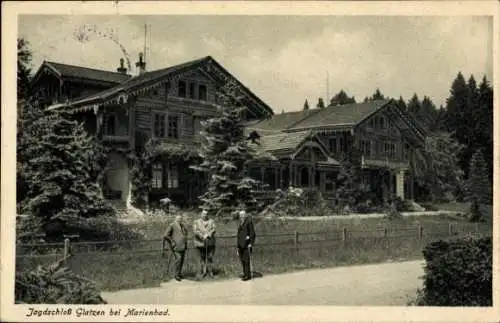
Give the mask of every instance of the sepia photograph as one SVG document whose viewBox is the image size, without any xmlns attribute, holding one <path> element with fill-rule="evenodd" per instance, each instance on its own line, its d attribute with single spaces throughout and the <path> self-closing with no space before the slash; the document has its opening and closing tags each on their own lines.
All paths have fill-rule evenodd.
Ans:
<svg viewBox="0 0 500 323">
<path fill-rule="evenodd" d="M 228 2 L 229 8 L 210 11 L 198 2 L 168 11 L 176 4 L 156 4 L 138 11 L 124 3 L 108 1 L 100 12 L 96 3 L 76 3 L 73 11 L 19 13 L 12 29 L 17 45 L 17 67 L 7 76 L 2 72 L 2 102 L 7 81 L 18 93 L 2 111 L 2 269 L 9 265 L 12 290 L 2 290 L 14 306 L 23 306 L 21 321 L 87 319 L 176 320 L 174 306 L 237 306 L 294 308 L 311 306 L 346 307 L 388 307 L 412 310 L 430 308 L 494 308 L 494 189 L 494 96 L 499 3 L 483 2 L 484 8 L 497 8 L 495 13 L 385 14 L 381 5 L 371 14 L 343 14 L 338 8 L 301 14 L 299 1 L 281 12 L 277 4 L 244 13 L 235 9 L 236 2 Z M 7 52 L 14 58 L 13 38 Z M 12 257 L 5 251 L 5 245 L 12 245 Z M 13 131 L 4 130 L 8 121 Z"/>
</svg>

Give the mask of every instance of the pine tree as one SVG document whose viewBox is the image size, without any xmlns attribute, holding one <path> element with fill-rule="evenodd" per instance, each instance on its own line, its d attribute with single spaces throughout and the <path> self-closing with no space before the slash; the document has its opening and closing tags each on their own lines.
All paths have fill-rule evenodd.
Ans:
<svg viewBox="0 0 500 323">
<path fill-rule="evenodd" d="M 360 151 L 354 148 L 342 158 L 340 169 L 336 181 L 338 199 L 342 207 L 347 205 L 351 208 L 354 207 L 365 199 L 369 193 L 369 188 L 363 184 L 362 175 Z"/>
<path fill-rule="evenodd" d="M 103 215 L 112 215 L 112 208 L 104 202 L 99 188 L 98 177 L 105 158 L 102 147 L 96 142 L 95 138 L 88 136 L 84 129 L 82 124 L 70 120 L 68 116 L 61 113 L 42 112 L 36 107 L 29 107 L 33 112 L 24 121 L 18 144 L 18 165 L 23 187 L 25 191 L 20 206 L 21 210 L 41 219 L 45 225 L 57 222 L 67 226 L 78 225 L 82 220 Z"/>
<path fill-rule="evenodd" d="M 341 89 L 340 92 L 335 95 L 331 98 L 330 103 L 332 105 L 340 105 L 347 104 L 356 103 L 356 102 L 354 97 L 349 97 L 345 91 Z"/>
<path fill-rule="evenodd" d="M 31 76 L 31 70 L 30 66 L 32 58 L 32 53 L 29 47 L 29 42 L 22 38 L 18 38 L 17 41 L 17 95 L 18 99 L 27 99 L 30 93 L 29 88 L 29 84 Z"/>
<path fill-rule="evenodd" d="M 303 110 L 309 110 L 309 106 L 307 98 L 304 103 Z"/>
<path fill-rule="evenodd" d="M 230 81 L 221 90 L 219 94 L 221 104 L 218 108 L 218 115 L 203 122 L 201 155 L 202 163 L 192 166 L 193 169 L 207 174 L 209 179 L 207 191 L 200 196 L 203 208 L 216 212 L 224 208 L 232 210 L 241 206 L 251 209 L 258 205 L 253 193 L 258 184 L 256 180 L 252 179 L 246 175 L 247 164 L 256 158 L 257 154 L 245 136 L 242 117 L 242 113 L 246 108 L 237 106 L 239 89 L 236 84 Z"/>
<path fill-rule="evenodd" d="M 372 94 L 371 101 L 378 100 L 382 100 L 386 98 L 384 96 L 381 92 L 379 88 L 378 87 L 373 95 Z"/>
<path fill-rule="evenodd" d="M 477 134 L 477 141 L 479 142 L 484 154 L 484 157 L 488 167 L 488 171 L 490 178 L 493 178 L 493 90 L 485 76 L 484 76 L 479 86 L 478 92 L 479 93 L 477 114 L 475 118 L 475 122 Z"/>
<path fill-rule="evenodd" d="M 318 100 L 318 102 L 316 106 L 316 107 L 321 109 L 325 108 L 325 104 L 324 103 L 323 98 L 320 97 Z"/>
<path fill-rule="evenodd" d="M 404 97 L 400 96 L 397 102 L 398 107 L 402 110 L 404 111 L 408 111 L 408 109 L 406 103 L 403 98 Z"/>
<path fill-rule="evenodd" d="M 477 201 L 478 203 L 489 204 L 492 202 L 492 184 L 488 172 L 486 163 L 484 159 L 483 154 L 479 149 L 473 155 L 470 162 L 470 170 L 469 177 L 467 181 L 467 185 L 468 197 L 469 201 Z"/>
</svg>

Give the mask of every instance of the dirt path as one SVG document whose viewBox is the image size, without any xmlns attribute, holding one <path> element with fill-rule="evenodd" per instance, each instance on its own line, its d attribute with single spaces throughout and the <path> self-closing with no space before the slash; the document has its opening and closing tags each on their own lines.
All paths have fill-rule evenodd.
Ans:
<svg viewBox="0 0 500 323">
<path fill-rule="evenodd" d="M 204 304 L 223 305 L 339 305 L 348 306 L 365 305 L 369 306 L 386 305 L 406 305 L 407 296 L 413 296 L 418 288 L 422 286 L 422 281 L 419 277 L 423 275 L 423 261 L 409 261 L 404 262 L 342 267 L 328 269 L 306 270 L 298 272 L 276 275 L 269 275 L 246 282 L 235 279 L 203 282 L 187 281 L 178 282 L 174 281 L 162 284 L 162 287 L 119 291 L 102 293 L 104 298 L 111 304 L 185 304 L 200 305 Z"/>
</svg>

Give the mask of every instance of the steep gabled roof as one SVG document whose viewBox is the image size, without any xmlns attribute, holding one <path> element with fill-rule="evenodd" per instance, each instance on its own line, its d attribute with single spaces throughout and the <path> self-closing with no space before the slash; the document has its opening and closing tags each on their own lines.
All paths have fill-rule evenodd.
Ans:
<svg viewBox="0 0 500 323">
<path fill-rule="evenodd" d="M 222 82 L 221 77 L 219 74 L 223 74 L 222 78 L 233 78 L 244 91 L 251 101 L 265 111 L 268 116 L 273 115 L 272 109 L 259 98 L 210 56 L 197 59 L 162 69 L 146 72 L 138 76 L 130 78 L 120 84 L 99 93 L 88 96 L 68 103 L 68 106 L 76 107 L 81 106 L 89 106 L 97 104 L 104 104 L 108 102 L 116 102 L 122 94 L 128 95 L 142 92 L 165 83 L 167 78 L 177 78 L 183 73 L 198 68 L 208 67 L 204 71 L 217 82 Z"/>
<path fill-rule="evenodd" d="M 292 125 L 297 123 L 301 121 L 314 114 L 319 112 L 319 108 L 314 110 L 309 110 L 295 111 L 278 114 L 273 115 L 273 117 L 251 125 L 249 127 L 254 129 L 258 131 L 280 131 L 286 129 Z"/>
<path fill-rule="evenodd" d="M 271 153 L 293 153 L 298 147 L 302 143 L 310 137 L 311 133 L 310 131 L 299 131 L 301 132 L 289 133 L 282 133 L 269 135 L 265 135 L 260 138 L 261 149 Z"/>
<path fill-rule="evenodd" d="M 329 106 L 323 109 L 315 109 L 317 112 L 300 121 L 291 125 L 286 129 L 309 129 L 319 127 L 350 126 L 354 126 L 356 125 L 389 103 L 391 100 L 378 100 L 362 103 L 357 103 L 334 106 Z"/>
<path fill-rule="evenodd" d="M 131 75 L 115 72 L 98 69 L 84 67 L 47 61 L 44 61 L 37 72 L 33 78 L 33 82 L 37 79 L 44 67 L 46 67 L 53 71 L 56 75 L 64 80 L 66 78 L 77 78 L 98 81 L 102 82 L 111 83 L 110 85 L 122 83 L 131 78 Z"/>
<path fill-rule="evenodd" d="M 310 131 L 301 131 L 289 133 L 285 133 L 283 132 L 270 135 L 265 135 L 260 137 L 260 146 L 256 146 L 256 150 L 261 153 L 265 152 L 270 154 L 277 158 L 294 158 L 293 155 L 298 152 L 303 144 L 309 141 L 314 140 L 320 145 L 321 149 L 325 154 L 327 158 L 326 164 L 336 166 L 340 165 L 338 161 L 328 156 L 326 152 L 327 151 L 321 141 L 315 140 L 315 135 Z M 247 131 L 251 131 L 249 128 Z"/>
</svg>

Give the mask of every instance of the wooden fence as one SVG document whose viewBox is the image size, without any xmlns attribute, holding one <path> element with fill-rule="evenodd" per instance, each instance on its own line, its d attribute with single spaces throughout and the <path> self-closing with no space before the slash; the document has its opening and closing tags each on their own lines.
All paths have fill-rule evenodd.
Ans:
<svg viewBox="0 0 500 323">
<path fill-rule="evenodd" d="M 402 239 L 421 240 L 425 238 L 440 238 L 459 237 L 467 235 L 481 236 L 491 234 L 491 229 L 471 223 L 445 223 L 437 225 L 433 225 L 426 228 L 420 224 L 411 226 L 391 227 L 383 227 L 367 230 L 359 230 L 342 227 L 336 230 L 309 232 L 290 232 L 278 234 L 266 234 L 258 235 L 255 248 L 267 248 L 271 246 L 286 246 L 292 249 L 298 250 L 309 245 L 323 245 L 334 242 L 344 244 L 350 241 L 368 239 Z M 71 241 L 79 236 L 65 237 L 64 243 L 41 243 L 17 244 L 16 258 L 35 258 L 67 259 L 71 256 L 104 254 L 109 255 L 131 254 L 164 253 L 165 245 L 162 239 L 98 241 Z M 217 248 L 234 248 L 236 236 L 216 236 Z M 194 249 L 193 238 L 188 236 L 188 249 Z"/>
</svg>

